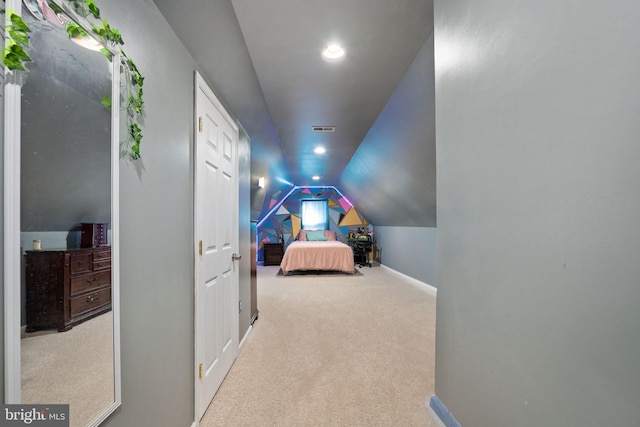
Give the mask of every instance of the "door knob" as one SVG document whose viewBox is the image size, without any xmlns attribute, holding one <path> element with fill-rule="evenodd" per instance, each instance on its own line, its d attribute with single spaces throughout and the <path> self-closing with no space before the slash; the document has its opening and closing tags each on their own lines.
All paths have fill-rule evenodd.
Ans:
<svg viewBox="0 0 640 427">
<path fill-rule="evenodd" d="M 232 256 L 232 260 L 235 261 L 239 260 L 243 257 L 241 255 L 237 254 L 234 253 Z"/>
</svg>

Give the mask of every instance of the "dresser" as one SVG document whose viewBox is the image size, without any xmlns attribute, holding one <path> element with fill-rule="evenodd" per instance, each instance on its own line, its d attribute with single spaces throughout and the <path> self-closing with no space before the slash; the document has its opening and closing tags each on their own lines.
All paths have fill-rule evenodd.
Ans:
<svg viewBox="0 0 640 427">
<path fill-rule="evenodd" d="M 60 250 L 30 250 L 26 252 L 26 333 L 44 329 L 57 329 L 62 332 L 71 329 L 74 325 L 111 310 L 111 246 Z"/>
<path fill-rule="evenodd" d="M 264 243 L 264 261 L 263 265 L 280 265 L 284 252 L 284 243 Z"/>
</svg>

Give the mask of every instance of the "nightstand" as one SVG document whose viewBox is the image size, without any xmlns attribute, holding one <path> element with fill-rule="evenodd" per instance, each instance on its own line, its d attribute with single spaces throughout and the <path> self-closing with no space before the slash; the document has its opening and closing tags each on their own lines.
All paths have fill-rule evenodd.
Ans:
<svg viewBox="0 0 640 427">
<path fill-rule="evenodd" d="M 264 261 L 263 265 L 280 265 L 284 252 L 284 243 L 264 243 Z"/>
</svg>

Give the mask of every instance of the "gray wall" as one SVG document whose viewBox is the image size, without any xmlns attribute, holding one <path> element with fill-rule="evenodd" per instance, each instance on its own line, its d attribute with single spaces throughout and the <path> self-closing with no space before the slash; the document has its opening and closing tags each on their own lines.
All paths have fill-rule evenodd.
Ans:
<svg viewBox="0 0 640 427">
<path fill-rule="evenodd" d="M 238 262 L 239 270 L 239 280 L 240 284 L 239 293 L 239 297 L 242 302 L 242 310 L 239 314 L 239 343 L 250 326 L 251 312 L 251 291 L 250 287 L 251 279 L 251 228 L 250 226 L 251 214 L 250 210 L 251 206 L 251 154 L 250 139 L 245 130 L 241 128 L 240 132 L 238 149 L 239 167 L 239 173 L 238 177 L 239 183 L 239 224 L 242 224 L 239 231 L 239 253 L 242 257 Z"/>
<path fill-rule="evenodd" d="M 384 226 L 374 226 L 375 242 L 379 250 L 380 263 L 399 272 L 435 287 L 436 287 L 436 249 L 437 237 L 436 228 L 430 227 L 406 227 Z"/>
<path fill-rule="evenodd" d="M 193 420 L 194 397 L 193 240 L 193 71 L 197 66 L 150 1 L 132 2 L 117 0 L 98 4 L 104 17 L 123 34 L 127 54 L 133 58 L 144 77 L 145 124 L 141 150 L 142 159 L 136 162 L 122 161 L 120 172 L 121 262 L 122 406 L 104 425 L 121 427 L 138 425 L 189 426 Z"/>
<path fill-rule="evenodd" d="M 149 426 L 190 426 L 193 421 L 194 401 L 193 238 L 193 73 L 198 67 L 150 0 L 134 2 L 113 0 L 99 3 L 101 14 L 124 35 L 126 53 L 133 59 L 144 76 L 145 112 L 141 153 L 143 159 L 133 162 L 122 159 L 120 173 L 121 261 L 122 407 L 103 424 L 110 427 Z M 250 249 L 247 240 L 249 224 L 248 188 L 249 142 L 245 134 L 240 142 L 241 170 L 240 214 L 241 242 L 240 250 L 243 255 Z M 249 268 L 248 255 L 241 265 L 240 296 L 249 295 L 249 274 L 241 270 Z M 240 337 L 246 332 L 249 310 L 241 313 Z M 214 89 L 228 84 L 204 76 Z M 229 64 L 225 57 L 221 55 L 221 63 Z M 223 103 L 227 104 L 224 97 L 217 93 Z M 244 301 L 245 308 L 250 306 L 250 301 Z"/>
<path fill-rule="evenodd" d="M 640 83 L 640 28 L 637 24 L 640 8 L 638 0 L 510 2 L 494 0 L 435 0 L 436 125 L 438 160 L 438 277 L 436 371 L 436 393 L 464 427 L 499 427 L 640 425 L 640 337 L 639 282 L 640 219 Z"/>
<path fill-rule="evenodd" d="M 266 189 L 262 192 L 256 192 L 252 202 L 252 219 L 260 218 L 267 212 L 271 197 L 281 200 L 290 189 L 291 178 L 280 143 L 278 132 L 269 112 L 247 48 L 231 1 L 210 2 L 215 4 L 215 13 L 210 13 L 212 7 L 206 6 L 207 13 L 202 13 L 203 8 L 196 5 L 184 8 L 184 3 L 172 0 L 154 0 L 160 7 L 175 23 L 173 30 L 181 40 L 190 41 L 202 37 L 202 29 L 206 27 L 215 31 L 215 36 L 208 38 L 206 43 L 196 43 L 191 55 L 203 69 L 214 70 L 214 74 L 209 76 L 211 87 L 232 112 L 236 110 L 239 119 L 251 139 L 251 163 L 252 173 L 266 169 L 268 173 L 256 172 L 266 177 Z"/>
<path fill-rule="evenodd" d="M 46 21 L 38 21 L 26 12 L 25 18 L 31 29 L 31 61 L 28 65 L 29 72 L 23 75 L 21 110 L 21 231 L 45 232 L 79 230 L 82 222 L 110 223 L 110 163 L 110 129 L 111 111 L 101 104 L 100 100 L 111 95 L 110 64 L 102 53 L 88 50 L 70 41 L 65 28 L 57 28 Z"/>
<path fill-rule="evenodd" d="M 338 187 L 374 226 L 401 226 L 436 227 L 436 171 L 434 93 L 433 36 L 430 36 L 417 55 L 346 168 L 339 181 Z"/>
</svg>

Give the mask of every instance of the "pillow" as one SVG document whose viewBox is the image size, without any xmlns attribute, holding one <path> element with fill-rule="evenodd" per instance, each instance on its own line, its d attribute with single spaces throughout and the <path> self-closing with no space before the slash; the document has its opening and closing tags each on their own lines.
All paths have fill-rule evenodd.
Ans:
<svg viewBox="0 0 640 427">
<path fill-rule="evenodd" d="M 306 236 L 307 230 L 300 230 L 297 239 L 300 241 L 305 241 L 307 240 Z"/>
<path fill-rule="evenodd" d="M 327 241 L 336 241 L 337 239 L 336 233 L 335 231 L 325 230 L 324 233 L 325 233 L 325 237 Z"/>
<path fill-rule="evenodd" d="M 306 233 L 306 239 L 309 241 L 327 241 L 324 230 L 320 230 L 322 231 L 310 231 Z"/>
</svg>

